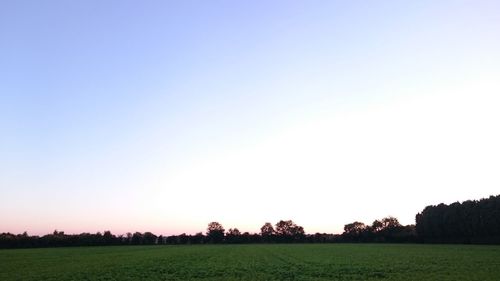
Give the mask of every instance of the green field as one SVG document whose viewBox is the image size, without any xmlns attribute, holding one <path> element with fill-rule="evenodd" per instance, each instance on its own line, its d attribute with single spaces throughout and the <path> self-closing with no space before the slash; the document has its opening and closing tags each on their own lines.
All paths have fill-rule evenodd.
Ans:
<svg viewBox="0 0 500 281">
<path fill-rule="evenodd" d="M 500 246 L 446 245 L 347 244 L 346 244 L 299 244 L 295 245 L 211 245 L 189 246 L 129 246 L 0 250 L 0 281 L 14 280 L 188 280 L 479 280 L 500 280 Z"/>
</svg>

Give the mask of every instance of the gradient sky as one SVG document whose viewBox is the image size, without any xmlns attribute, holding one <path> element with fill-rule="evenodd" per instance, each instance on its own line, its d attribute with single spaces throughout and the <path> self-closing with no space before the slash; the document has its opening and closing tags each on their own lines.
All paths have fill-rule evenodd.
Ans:
<svg viewBox="0 0 500 281">
<path fill-rule="evenodd" d="M 414 223 L 414 216 L 427 205 L 481 198 L 500 193 L 500 1 L 97 1 L 45 1 L 3 0 L 0 9 L 0 232 L 43 234 L 57 229 L 72 233 L 110 230 L 117 234 L 136 231 L 151 231 L 158 234 L 194 233 L 205 230 L 208 222 L 216 220 L 228 227 L 256 233 L 263 223 L 291 218 L 308 232 L 341 232 L 344 224 L 357 220 L 367 223 L 391 214 L 405 224 Z"/>
</svg>

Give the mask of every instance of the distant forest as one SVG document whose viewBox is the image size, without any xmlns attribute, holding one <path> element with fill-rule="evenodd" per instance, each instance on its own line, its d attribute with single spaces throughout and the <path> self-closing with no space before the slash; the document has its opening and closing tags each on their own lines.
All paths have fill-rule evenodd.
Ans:
<svg viewBox="0 0 500 281">
<path fill-rule="evenodd" d="M 443 204 L 428 206 L 420 213 L 416 215 L 416 225 L 401 225 L 396 217 L 388 217 L 375 221 L 370 225 L 356 221 L 345 225 L 343 234 L 331 234 L 325 233 L 305 234 L 304 228 L 289 220 L 281 220 L 274 225 L 268 222 L 261 227 L 259 233 L 240 232 L 237 228 L 231 228 L 227 230 L 218 222 L 210 222 L 205 233 L 200 232 L 194 235 L 185 234 L 168 236 L 156 235 L 150 232 L 141 233 L 137 232 L 117 236 L 108 231 L 94 234 L 86 233 L 69 235 L 57 230 L 50 234 L 42 236 L 31 236 L 26 233 L 18 234 L 4 233 L 0 234 L 0 248 L 20 248 L 43 247 L 116 245 L 161 245 L 184 244 L 228 244 L 251 243 L 334 243 L 351 242 L 422 243 L 460 243 L 483 244 L 500 244 L 500 195 L 485 199 L 455 203 L 449 205 Z"/>
</svg>

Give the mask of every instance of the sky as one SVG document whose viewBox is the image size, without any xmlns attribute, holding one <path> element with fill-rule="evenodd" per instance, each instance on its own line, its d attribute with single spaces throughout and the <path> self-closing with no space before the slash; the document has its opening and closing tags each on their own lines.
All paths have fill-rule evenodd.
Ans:
<svg viewBox="0 0 500 281">
<path fill-rule="evenodd" d="M 428 205 L 483 198 L 500 193 L 500 3 L 496 1 L 144 1 L 53 1 L 3 0 L 0 5 L 0 232 L 44 234 L 57 229 L 70 233 L 110 231 L 117 234 L 136 231 L 169 234 L 204 232 L 209 221 L 219 221 L 225 228 L 236 227 L 242 231 L 258 232 L 262 224 L 290 218 L 308 232 L 342 233 L 343 225 L 357 220 L 370 224 L 373 220 L 395 215 L 403 224 L 414 224 L 415 215 Z"/>
</svg>

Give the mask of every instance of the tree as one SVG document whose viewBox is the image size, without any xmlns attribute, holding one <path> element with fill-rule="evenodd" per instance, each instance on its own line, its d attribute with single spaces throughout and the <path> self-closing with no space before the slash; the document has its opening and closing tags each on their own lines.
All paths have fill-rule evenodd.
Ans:
<svg viewBox="0 0 500 281">
<path fill-rule="evenodd" d="M 274 226 L 276 226 L 276 230 L 275 231 L 278 236 L 291 236 L 293 232 L 292 228 L 293 229 L 296 226 L 294 222 L 290 220 L 285 221 L 281 220 Z"/>
<path fill-rule="evenodd" d="M 133 234 L 129 232 L 127 232 L 126 235 L 126 241 L 129 245 L 130 243 L 131 245 L 132 241 Z"/>
<path fill-rule="evenodd" d="M 377 220 L 375 220 L 372 224 L 371 228 L 373 232 L 378 232 L 383 229 L 383 223 L 381 221 Z"/>
<path fill-rule="evenodd" d="M 191 239 L 193 244 L 202 244 L 204 242 L 204 238 L 205 238 L 202 232 L 200 232 L 196 233 L 194 236 L 193 235 Z"/>
<path fill-rule="evenodd" d="M 143 242 L 143 237 L 142 233 L 138 232 L 136 232 L 132 235 L 131 244 L 136 245 L 142 244 Z"/>
<path fill-rule="evenodd" d="M 341 236 L 348 241 L 357 242 L 367 242 L 372 240 L 373 238 L 373 234 L 371 230 L 372 228 L 368 226 L 361 222 L 355 221 L 355 222 L 348 224 L 347 223 L 344 227 L 344 232 Z"/>
<path fill-rule="evenodd" d="M 380 242 L 401 242 L 405 239 L 411 240 L 414 238 L 410 238 L 411 231 L 405 231 L 405 229 L 399 222 L 397 218 L 389 216 L 380 220 L 376 220 L 372 223 L 371 232 L 375 241 Z"/>
<path fill-rule="evenodd" d="M 143 244 L 151 245 L 156 243 L 157 239 L 157 236 L 150 232 L 146 232 L 143 234 L 142 241 L 143 239 Z"/>
<path fill-rule="evenodd" d="M 218 243 L 222 242 L 224 238 L 224 234 L 225 230 L 221 224 L 217 222 L 212 222 L 208 224 L 206 236 L 207 235 L 208 240 L 214 243 Z"/>
<path fill-rule="evenodd" d="M 227 235 L 236 236 L 242 235 L 241 234 L 241 232 L 236 228 L 232 229 L 234 228 L 230 228 L 227 232 Z"/>
<path fill-rule="evenodd" d="M 293 221 L 289 220 L 285 221 L 281 220 L 274 226 L 276 226 L 275 231 L 276 234 L 279 238 L 279 240 L 288 242 L 293 241 L 293 240 L 298 241 L 304 238 L 305 233 L 303 227 L 296 225 Z"/>
<path fill-rule="evenodd" d="M 264 242 L 270 242 L 274 240 L 275 232 L 275 231 L 271 223 L 267 222 L 260 228 L 260 231 L 261 237 Z"/>
<path fill-rule="evenodd" d="M 382 224 L 382 230 L 387 229 L 389 229 L 398 228 L 402 226 L 397 219 L 397 218 L 390 216 L 389 217 L 383 218 L 381 222 Z"/>
<path fill-rule="evenodd" d="M 241 232 L 236 228 L 231 228 L 227 231 L 226 236 L 226 241 L 230 243 L 241 243 Z"/>
<path fill-rule="evenodd" d="M 461 203 L 456 202 L 449 205 L 441 204 L 425 207 L 423 211 L 416 215 L 416 230 L 418 238 L 424 242 L 457 243 L 500 243 L 500 195 L 478 200 L 468 200 Z"/>
<path fill-rule="evenodd" d="M 267 222 L 260 228 L 261 232 L 261 236 L 266 237 L 268 237 L 274 235 L 275 231 L 271 223 Z"/>
<path fill-rule="evenodd" d="M 109 245 L 113 244 L 113 243 L 116 238 L 110 231 L 105 231 L 103 235 L 103 240 L 105 245 Z"/>
<path fill-rule="evenodd" d="M 367 229 L 367 227 L 364 223 L 356 221 L 356 222 L 351 223 L 344 226 L 344 233 L 347 235 L 354 236 L 358 236 Z"/>
</svg>

